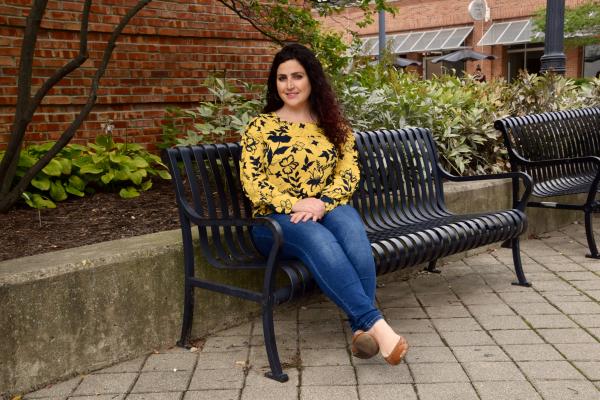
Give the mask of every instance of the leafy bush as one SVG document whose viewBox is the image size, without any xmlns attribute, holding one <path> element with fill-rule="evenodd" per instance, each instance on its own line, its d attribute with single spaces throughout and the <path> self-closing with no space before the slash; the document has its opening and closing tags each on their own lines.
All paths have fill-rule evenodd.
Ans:
<svg viewBox="0 0 600 400">
<path fill-rule="evenodd" d="M 595 105 L 600 104 L 600 80 L 596 79 L 579 85 L 573 80 L 554 74 L 541 75 L 523 74 L 514 83 L 508 83 L 503 80 L 495 80 L 485 83 L 476 82 L 469 76 L 461 78 L 451 75 L 444 75 L 428 80 L 423 80 L 417 75 L 397 70 L 389 65 L 364 65 L 357 63 L 345 77 L 335 82 L 339 99 L 353 128 L 360 130 L 368 130 L 385 128 L 426 127 L 431 129 L 438 146 L 441 160 L 447 170 L 461 174 L 496 172 L 507 169 L 506 152 L 500 134 L 493 126 L 494 120 L 510 115 L 520 115 Z"/>
<path fill-rule="evenodd" d="M 468 76 L 460 78 L 453 75 L 441 75 L 425 81 L 420 76 L 395 69 L 391 64 L 392 58 L 388 55 L 382 64 L 373 65 L 358 61 L 344 74 L 336 75 L 332 81 L 351 126 L 357 130 L 367 130 L 412 127 L 426 127 L 431 129 L 437 144 L 442 164 L 450 171 L 460 174 L 499 172 L 508 168 L 505 148 L 500 133 L 494 129 L 493 123 L 498 118 L 589 106 L 600 104 L 600 79 L 577 81 L 553 74 L 541 75 L 523 73 L 514 83 L 508 83 L 502 79 L 481 83 Z M 238 94 L 231 83 L 213 77 L 208 83 L 213 100 L 201 102 L 197 108 L 190 111 L 174 108 L 168 109 L 171 114 L 163 129 L 165 146 L 194 144 L 214 140 L 227 134 L 240 136 L 249 120 L 260 112 L 261 102 Z M 245 93 L 258 91 L 245 85 Z"/>
<path fill-rule="evenodd" d="M 205 85 L 213 98 L 209 101 L 201 101 L 199 106 L 191 110 L 186 110 L 176 107 L 168 107 L 166 121 L 162 126 L 162 138 L 161 149 L 175 145 L 188 145 L 201 143 L 210 140 L 214 141 L 218 137 L 223 137 L 229 134 L 240 135 L 253 117 L 257 115 L 262 107 L 262 102 L 252 98 L 249 99 L 237 92 L 234 85 L 239 84 L 243 89 L 243 93 L 252 94 L 257 92 L 256 88 L 250 84 L 239 80 L 228 81 L 215 77 L 209 77 Z"/>
<path fill-rule="evenodd" d="M 355 71 L 338 89 L 338 95 L 353 128 L 362 130 L 400 128 L 415 126 L 430 128 L 436 140 L 442 161 L 449 170 L 460 173 L 470 172 L 497 171 L 504 169 L 504 157 L 499 156 L 498 135 L 493 126 L 499 100 L 499 92 L 470 79 L 462 79 L 449 75 L 445 75 L 429 80 L 423 80 L 417 76 L 383 66 L 365 66 Z"/>
<path fill-rule="evenodd" d="M 598 84 L 593 81 L 582 82 L 578 85 L 575 80 L 566 78 L 561 75 L 553 74 L 538 75 L 521 72 L 518 79 L 506 87 L 501 96 L 502 108 L 505 114 L 514 116 L 577 108 L 598 104 L 599 98 L 593 94 L 593 87 Z"/>
<path fill-rule="evenodd" d="M 94 143 L 90 143 L 86 146 L 74 144 L 68 145 L 59 152 L 42 171 L 35 176 L 23 197 L 26 203 L 32 208 L 56 208 L 55 202 L 66 200 L 69 195 L 82 197 L 97 190 L 119 191 L 119 195 L 124 198 L 138 197 L 141 191 L 148 190 L 152 185 L 151 177 L 155 176 L 164 179 L 170 179 L 169 173 L 159 157 L 150 153 L 137 144 L 115 143 L 110 135 L 99 135 Z M 29 146 L 22 151 L 17 168 L 16 176 L 20 178 L 32 166 L 52 147 L 53 143 Z M 4 153 L 0 152 L 0 160 Z"/>
</svg>

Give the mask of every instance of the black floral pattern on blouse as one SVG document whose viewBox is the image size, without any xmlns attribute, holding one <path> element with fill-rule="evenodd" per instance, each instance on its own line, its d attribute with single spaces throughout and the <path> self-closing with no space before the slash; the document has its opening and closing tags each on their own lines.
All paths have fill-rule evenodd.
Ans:
<svg viewBox="0 0 600 400">
<path fill-rule="evenodd" d="M 261 115 L 251 121 L 242 137 L 242 154 L 240 164 L 241 180 L 244 191 L 252 203 L 254 216 L 273 213 L 291 213 L 292 206 L 300 199 L 310 197 L 322 198 L 326 203 L 326 210 L 329 211 L 338 205 L 347 203 L 358 185 L 360 175 L 354 137 L 350 134 L 340 155 L 316 124 L 306 123 L 293 123 L 280 120 L 275 113 Z"/>
</svg>

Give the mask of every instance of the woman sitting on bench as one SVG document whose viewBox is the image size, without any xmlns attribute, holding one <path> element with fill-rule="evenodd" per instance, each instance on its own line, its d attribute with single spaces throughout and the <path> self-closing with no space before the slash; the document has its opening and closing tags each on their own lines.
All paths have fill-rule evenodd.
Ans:
<svg viewBox="0 0 600 400">
<path fill-rule="evenodd" d="M 352 352 L 355 357 L 370 358 L 380 352 L 389 364 L 398 365 L 409 348 L 406 340 L 394 332 L 375 305 L 376 277 L 372 250 L 359 214 L 348 203 L 359 182 L 359 172 L 353 134 L 340 109 L 320 63 L 309 49 L 297 44 L 286 45 L 275 57 L 268 77 L 267 102 L 262 114 L 249 124 L 242 138 L 241 181 L 245 192 L 252 203 L 254 216 L 268 216 L 278 222 L 283 232 L 282 258 L 298 258 L 308 267 L 321 290 L 347 314 L 353 331 Z M 252 236 L 256 246 L 264 254 L 268 254 L 273 242 L 271 231 L 262 226 L 253 227 Z"/>
</svg>

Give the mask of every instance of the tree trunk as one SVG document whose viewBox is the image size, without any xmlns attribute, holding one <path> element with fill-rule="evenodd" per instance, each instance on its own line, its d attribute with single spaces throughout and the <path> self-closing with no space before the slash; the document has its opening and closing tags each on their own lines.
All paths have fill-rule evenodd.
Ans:
<svg viewBox="0 0 600 400">
<path fill-rule="evenodd" d="M 15 117 L 12 126 L 8 146 L 3 158 L 0 162 L 0 197 L 4 197 L 9 190 L 15 174 L 24 134 L 32 118 L 27 118 L 27 110 L 29 107 L 31 99 L 31 79 L 34 53 L 39 29 L 47 4 L 47 0 L 35 0 L 27 18 L 21 50 L 19 65 L 19 71 L 17 91 L 17 100 L 15 112 Z"/>
</svg>

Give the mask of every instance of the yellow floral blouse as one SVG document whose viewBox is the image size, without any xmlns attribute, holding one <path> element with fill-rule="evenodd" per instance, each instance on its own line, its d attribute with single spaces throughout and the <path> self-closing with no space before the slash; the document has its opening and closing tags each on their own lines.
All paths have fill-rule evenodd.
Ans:
<svg viewBox="0 0 600 400">
<path fill-rule="evenodd" d="M 283 121 L 274 113 L 260 115 L 251 121 L 242 137 L 242 151 L 240 165 L 242 187 L 253 205 L 253 216 L 274 213 L 291 213 L 293 204 L 301 199 L 311 197 L 319 198 L 325 202 L 327 212 L 339 205 L 347 203 L 358 185 L 360 175 L 357 159 L 354 136 L 349 134 L 341 155 L 316 124 L 310 123 L 298 123 Z"/>
</svg>

